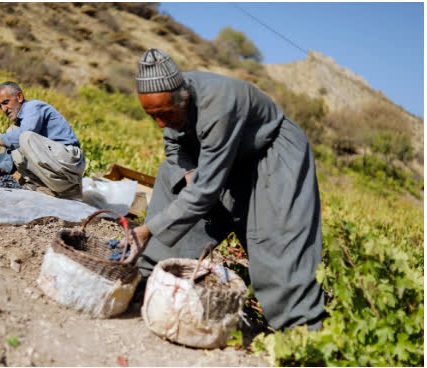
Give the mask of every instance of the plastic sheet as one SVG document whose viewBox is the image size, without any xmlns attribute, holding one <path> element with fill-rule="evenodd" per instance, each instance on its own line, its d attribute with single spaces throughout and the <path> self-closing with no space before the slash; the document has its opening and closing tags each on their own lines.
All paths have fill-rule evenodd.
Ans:
<svg viewBox="0 0 427 368">
<path fill-rule="evenodd" d="M 116 211 L 125 216 L 129 211 L 135 197 L 137 189 L 137 181 L 128 180 L 114 181 L 99 179 L 93 179 L 85 177 L 83 180 L 83 202 L 100 209 L 102 208 L 111 209 Z"/>
<path fill-rule="evenodd" d="M 83 178 L 83 200 L 81 201 L 56 198 L 52 196 L 38 192 L 21 189 L 12 189 L 0 188 L 0 223 L 17 224 L 24 224 L 38 218 L 53 216 L 71 222 L 80 222 L 91 214 L 99 209 L 104 208 L 112 209 L 123 215 L 128 213 L 136 194 L 137 182 L 126 180 L 114 182 L 115 181 L 100 181 L 87 178 Z M 115 217 L 111 214 L 104 214 L 104 216 Z"/>
</svg>

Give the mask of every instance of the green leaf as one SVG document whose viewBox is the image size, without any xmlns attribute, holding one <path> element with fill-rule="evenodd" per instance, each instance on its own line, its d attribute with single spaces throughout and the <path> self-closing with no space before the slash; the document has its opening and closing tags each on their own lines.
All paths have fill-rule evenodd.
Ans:
<svg viewBox="0 0 427 368">
<path fill-rule="evenodd" d="M 326 272 L 325 267 L 323 263 L 320 263 L 316 271 L 316 279 L 319 284 L 322 284 L 326 277 Z"/>
<path fill-rule="evenodd" d="M 408 347 L 411 345 L 407 343 L 408 336 L 400 333 L 398 336 L 397 342 L 394 349 L 394 353 L 397 357 L 399 361 L 404 362 L 409 358 Z"/>
<path fill-rule="evenodd" d="M 232 329 L 230 332 L 230 335 L 228 339 L 227 340 L 227 345 L 229 346 L 233 346 L 237 348 L 239 348 L 243 346 L 243 334 L 241 330 Z"/>
<path fill-rule="evenodd" d="M 375 333 L 378 338 L 378 343 L 381 344 L 385 344 L 390 341 L 393 342 L 394 340 L 394 329 L 388 326 L 384 326 L 384 327 L 377 328 L 375 331 Z"/>
<path fill-rule="evenodd" d="M 19 338 L 15 336 L 8 336 L 6 339 L 7 342 L 10 346 L 15 347 L 19 346 L 20 344 Z"/>
</svg>

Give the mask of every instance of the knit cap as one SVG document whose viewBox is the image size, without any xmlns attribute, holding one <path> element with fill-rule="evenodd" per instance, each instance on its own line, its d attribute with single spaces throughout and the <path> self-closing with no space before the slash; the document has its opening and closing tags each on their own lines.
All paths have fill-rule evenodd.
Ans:
<svg viewBox="0 0 427 368">
<path fill-rule="evenodd" d="M 168 54 L 163 51 L 152 48 L 143 53 L 138 64 L 138 73 L 136 78 L 137 92 L 140 93 L 155 93 L 169 91 L 173 90 L 181 86 L 184 80 L 181 72 L 178 67 Z"/>
</svg>

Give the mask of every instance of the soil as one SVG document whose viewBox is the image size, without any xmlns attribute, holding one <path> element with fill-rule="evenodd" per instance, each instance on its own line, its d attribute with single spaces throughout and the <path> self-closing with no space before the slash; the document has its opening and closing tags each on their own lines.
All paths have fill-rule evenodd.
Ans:
<svg viewBox="0 0 427 368">
<path fill-rule="evenodd" d="M 153 334 L 146 326 L 140 312 L 140 304 L 132 302 L 126 312 L 118 317 L 107 319 L 94 319 L 82 313 L 58 304 L 43 294 L 36 284 L 45 251 L 58 231 L 64 228 L 80 227 L 81 224 L 71 223 L 51 217 L 36 220 L 24 225 L 14 225 L 0 224 L 1 237 L 0 256 L 1 277 L 0 282 L 0 366 L 266 366 L 267 362 L 259 357 L 252 356 L 248 349 L 231 347 L 221 349 L 207 350 L 190 348 L 167 341 Z M 86 226 L 86 230 L 101 239 L 109 239 L 122 234 L 122 229 L 115 221 L 98 217 Z"/>
</svg>

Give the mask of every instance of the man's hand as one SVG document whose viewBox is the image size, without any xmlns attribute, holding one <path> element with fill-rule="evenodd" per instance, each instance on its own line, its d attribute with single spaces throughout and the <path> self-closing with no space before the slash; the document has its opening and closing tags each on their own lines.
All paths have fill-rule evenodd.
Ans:
<svg viewBox="0 0 427 368">
<path fill-rule="evenodd" d="M 151 233 L 146 225 L 142 225 L 129 231 L 129 237 L 130 253 L 128 257 L 122 263 L 135 263 L 138 258 L 145 249 L 151 236 Z M 123 238 L 120 245 L 124 247 L 126 244 L 126 238 Z"/>
</svg>

